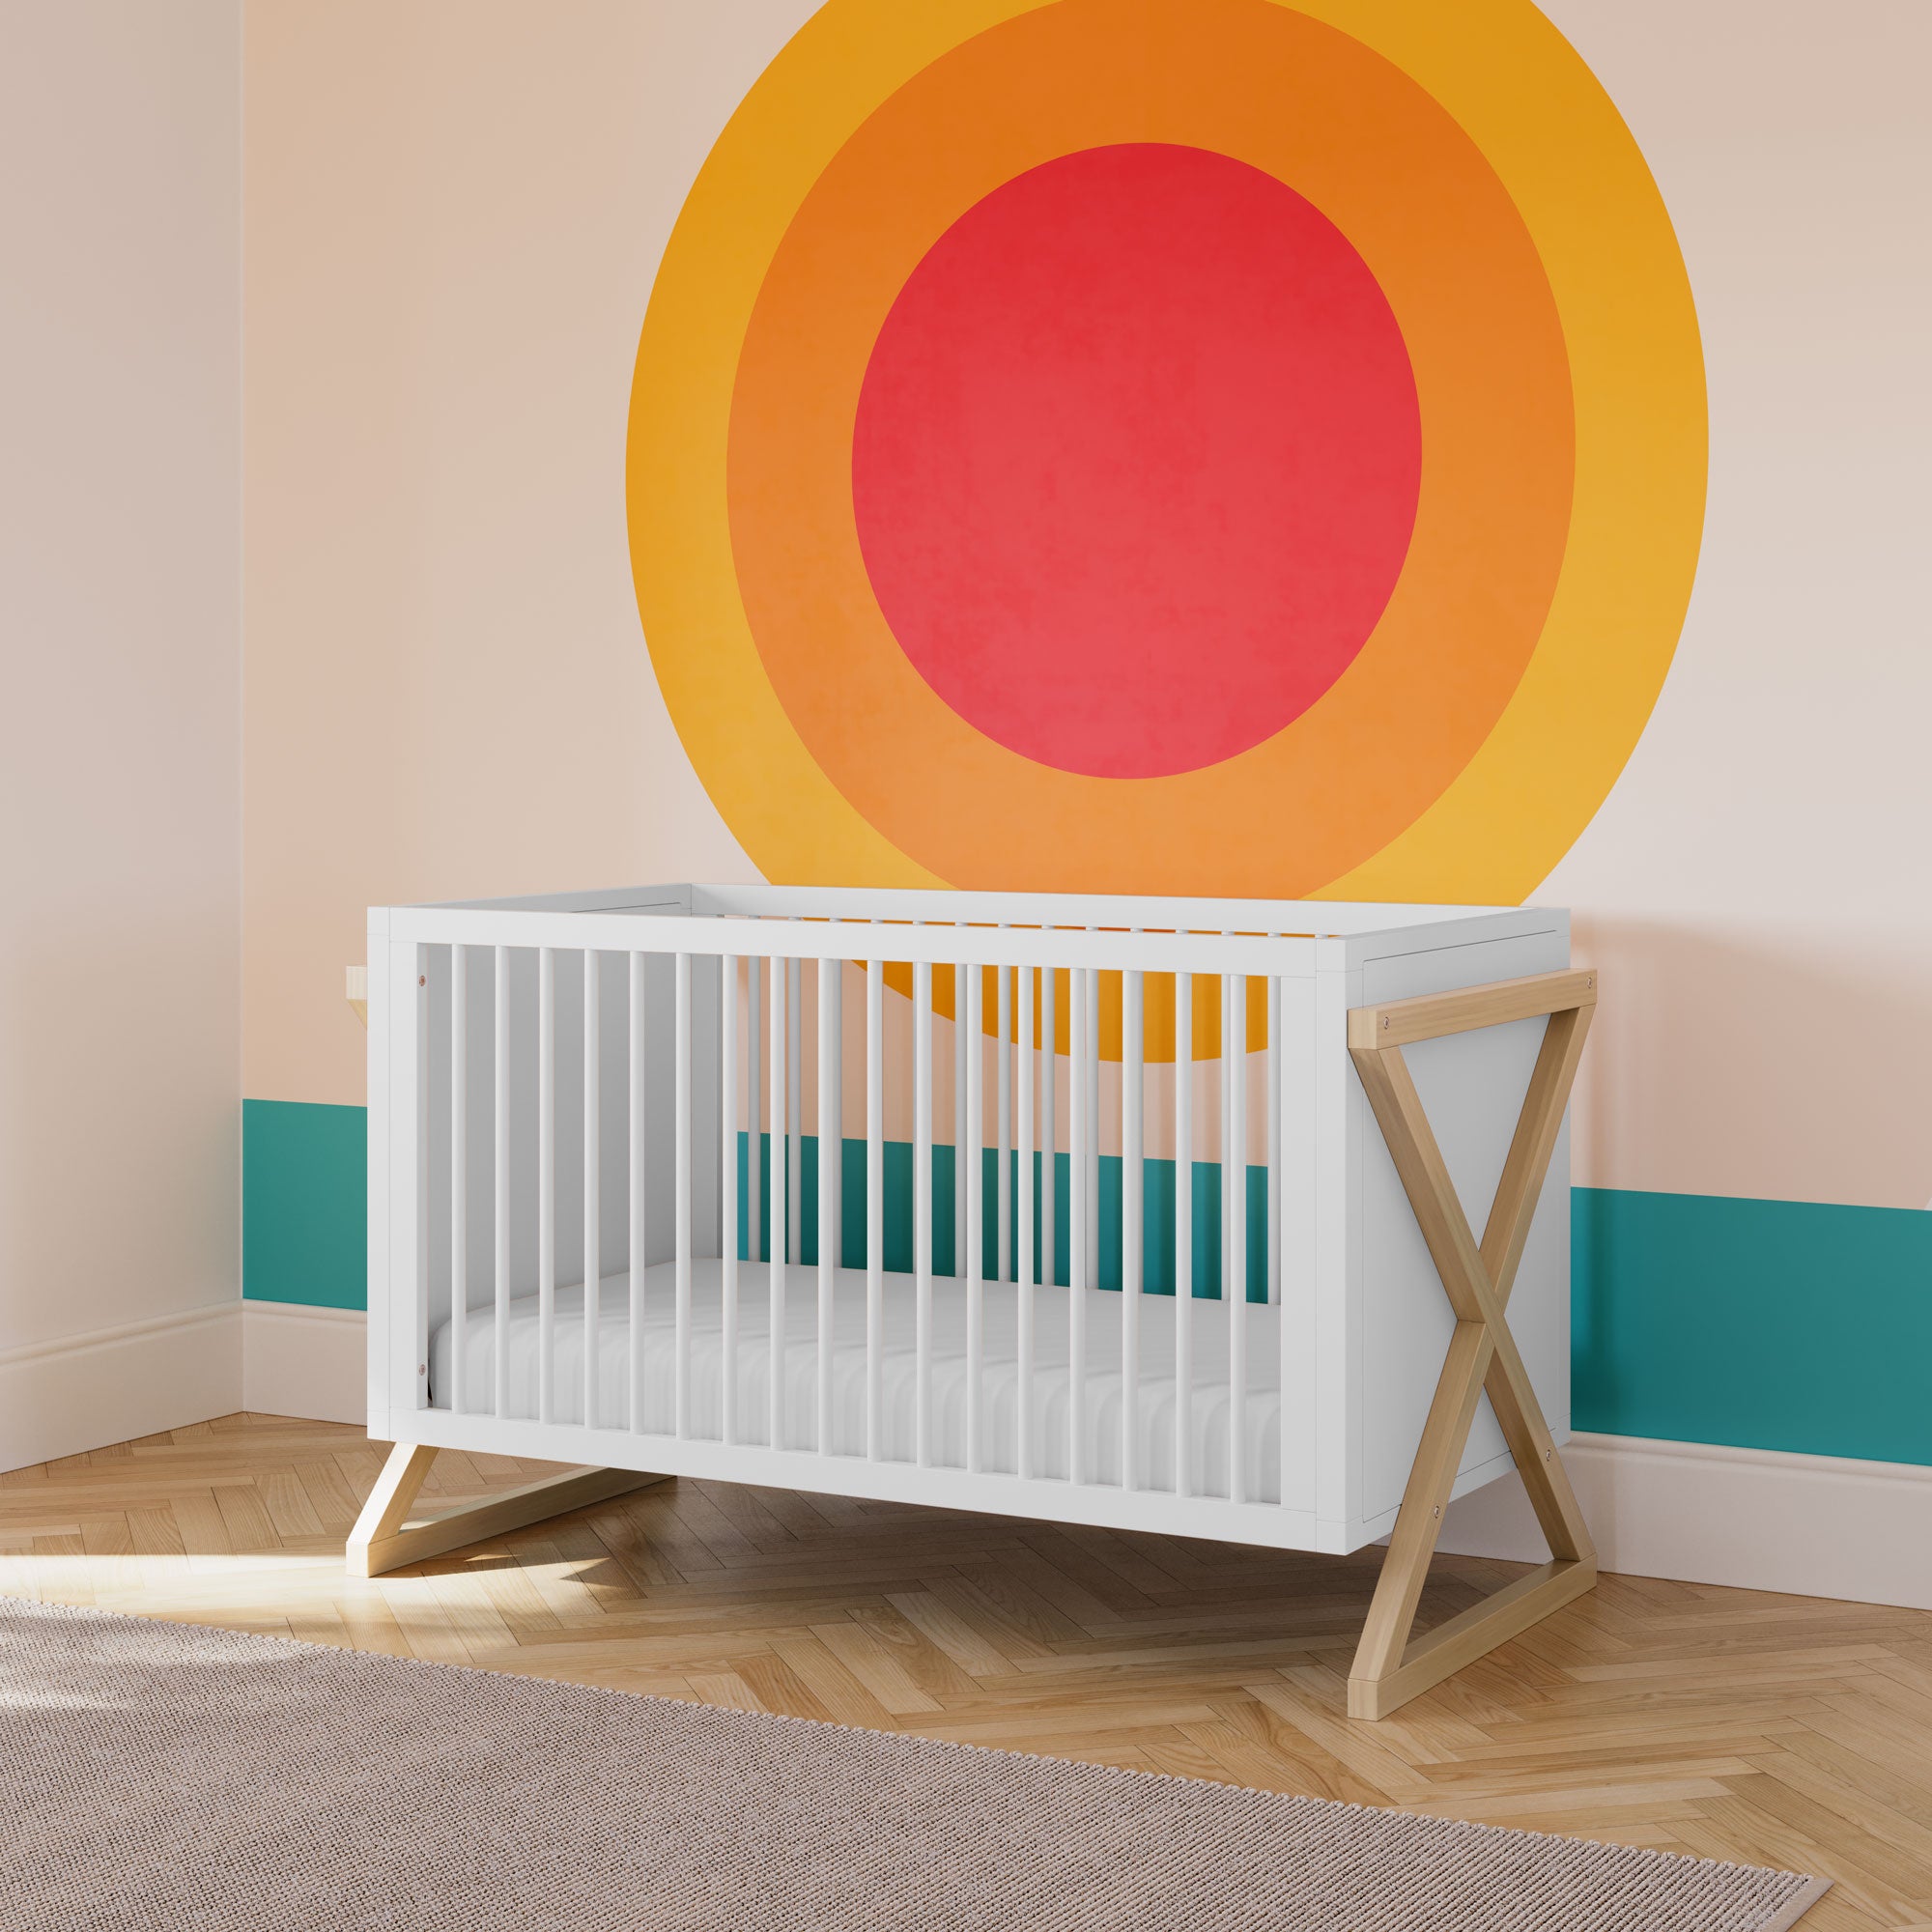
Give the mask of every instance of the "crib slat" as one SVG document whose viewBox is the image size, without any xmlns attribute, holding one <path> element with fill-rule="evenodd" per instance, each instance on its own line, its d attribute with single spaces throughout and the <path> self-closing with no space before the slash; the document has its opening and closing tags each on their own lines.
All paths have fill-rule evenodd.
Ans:
<svg viewBox="0 0 1932 1932">
<path fill-rule="evenodd" d="M 787 1166 L 786 1170 L 787 1232 L 787 1262 L 797 1264 L 803 1257 L 802 1184 L 803 1165 L 803 961 L 795 956 L 784 961 L 786 987 L 787 1090 Z"/>
<path fill-rule="evenodd" d="M 1289 1460 L 1293 1452 L 1287 1417 L 1289 1391 L 1293 1384 L 1289 1374 L 1289 1351 L 1293 1346 L 1293 1331 L 1283 1305 L 1281 1201 L 1283 1197 L 1283 1147 L 1281 1143 L 1281 1080 L 1287 1060 L 1287 1047 L 1281 1038 L 1281 975 L 1270 973 L 1267 981 L 1267 1297 L 1275 1306 L 1275 1319 L 1279 1324 L 1279 1359 L 1275 1373 L 1281 1406 L 1279 1444 L 1282 1476 L 1275 1493 L 1284 1504 L 1294 1489 Z"/>
<path fill-rule="evenodd" d="M 1227 1132 L 1223 1154 L 1223 1195 L 1227 1205 L 1226 1294 L 1232 1297 L 1229 1307 L 1229 1499 L 1237 1502 L 1247 1500 L 1247 1375 L 1248 1330 L 1246 1211 L 1246 980 L 1239 976 L 1229 976 L 1224 990 L 1223 1032 L 1223 1076 L 1227 1098 Z"/>
<path fill-rule="evenodd" d="M 720 1246 L 721 1330 L 720 1353 L 721 1373 L 720 1439 L 725 1443 L 737 1442 L 739 1435 L 737 1405 L 739 1370 L 740 1265 L 739 1244 L 741 1131 L 738 1119 L 740 1100 L 738 984 L 738 960 L 727 954 L 721 959 L 722 1001 L 720 1022 L 722 1239 Z"/>
<path fill-rule="evenodd" d="M 915 1298 L 915 1457 L 922 1467 L 932 1463 L 931 1427 L 932 1182 L 932 969 L 928 961 L 914 964 L 914 1051 L 913 1230 Z"/>
<path fill-rule="evenodd" d="M 881 1360 L 883 1309 L 884 1163 L 883 1158 L 884 1065 L 883 1017 L 884 961 L 872 958 L 867 967 L 867 1343 L 865 1401 L 867 1456 L 878 1461 L 882 1447 Z"/>
<path fill-rule="evenodd" d="M 644 1429 L 644 1281 L 647 1264 L 646 1001 L 646 954 L 634 952 L 628 955 L 628 1426 L 634 1435 Z"/>
<path fill-rule="evenodd" d="M 1001 1282 L 1012 1281 L 1012 1178 L 1011 1174 L 1012 1067 L 1010 1041 L 1012 1029 L 1011 972 L 1006 965 L 996 967 L 996 1023 L 997 1027 L 996 1068 L 997 1156 L 995 1183 L 996 1193 L 996 1264 L 993 1278 Z"/>
<path fill-rule="evenodd" d="M 1088 1146 L 1092 1125 L 1087 1076 L 1090 979 L 1085 969 L 1075 967 L 1069 974 L 1069 1204 L 1067 1470 L 1069 1483 L 1085 1481 L 1084 1436 L 1087 1382 L 1087 1278 L 1089 1263 Z"/>
<path fill-rule="evenodd" d="M 501 1418 L 508 1415 L 507 1330 L 510 1294 L 510 1131 L 509 1076 L 510 1037 L 509 948 L 497 945 L 494 950 L 494 1171 L 493 1176 L 494 1257 L 494 1325 L 492 1414 Z"/>
<path fill-rule="evenodd" d="M 972 1246 L 969 1235 L 968 1195 L 967 1071 L 969 1043 L 978 1044 L 966 1025 L 966 968 L 952 966 L 953 1013 L 953 1180 L 954 1235 L 953 1279 L 962 1283 L 967 1275 Z"/>
<path fill-rule="evenodd" d="M 967 1321 L 966 1467 L 977 1472 L 982 1467 L 983 1283 L 985 1276 L 983 1153 L 985 1141 L 983 1112 L 985 1044 L 983 1031 L 983 968 L 956 968 L 965 990 L 964 1030 L 968 1043 L 966 1065 L 966 1127 L 961 1149 L 961 1163 L 965 1171 L 966 1305 Z"/>
<path fill-rule="evenodd" d="M 1131 969 L 1122 975 L 1122 1488 L 1128 1491 L 1142 1487 L 1139 1460 L 1139 1429 L 1142 1395 L 1141 1331 L 1145 1297 L 1143 1260 L 1145 1158 L 1144 1101 L 1144 975 Z"/>
<path fill-rule="evenodd" d="M 1016 1210 L 1015 1216 L 1016 1334 L 1015 1470 L 1024 1479 L 1035 1474 L 1033 1430 L 1036 1302 L 1034 1250 L 1035 1178 L 1034 1173 L 1034 1092 L 1036 1064 L 1034 976 L 1031 969 L 1015 969 L 1017 1014 L 1015 1104 Z"/>
<path fill-rule="evenodd" d="M 1267 977 L 1267 1064 L 1262 1075 L 1262 1104 L 1267 1139 L 1267 1298 L 1278 1305 L 1281 1298 L 1281 975 L 1270 973 Z"/>
<path fill-rule="evenodd" d="M 1174 1489 L 1177 1495 L 1193 1494 L 1195 1479 L 1192 1450 L 1192 1413 L 1195 1311 L 1193 1254 L 1193 975 L 1177 974 L 1175 989 L 1175 1208 L 1174 1217 L 1175 1323 Z"/>
<path fill-rule="evenodd" d="M 582 1415 L 585 1428 L 600 1427 L 596 1409 L 597 1354 L 601 1315 L 601 1243 L 599 1075 L 601 1006 L 599 997 L 598 953 L 587 947 L 582 952 L 583 1005 L 582 1040 L 582 1169 L 583 1320 Z"/>
<path fill-rule="evenodd" d="M 769 1362 L 767 1442 L 774 1449 L 784 1446 L 784 1355 L 789 1216 L 788 1051 L 789 961 L 774 959 L 770 980 L 770 1016 L 771 1198 L 767 1224 L 769 1245 L 768 1329 Z"/>
<path fill-rule="evenodd" d="M 1057 1282 L 1056 1243 L 1057 1178 L 1057 975 L 1050 967 L 1041 973 L 1040 1038 L 1042 1057 L 1039 1093 L 1039 1135 L 1042 1169 L 1040 1187 L 1040 1279 L 1049 1285 Z"/>
<path fill-rule="evenodd" d="M 746 1076 L 746 1103 L 749 1153 L 746 1199 L 748 1219 L 747 1259 L 755 1264 L 762 1256 L 761 1235 L 767 1224 L 764 1209 L 765 1165 L 762 1092 L 762 958 L 753 954 L 747 958 L 746 1031 L 744 1054 Z"/>
<path fill-rule="evenodd" d="M 468 1329 L 468 950 L 462 945 L 451 945 L 450 1191 L 450 1231 L 451 1370 L 447 1403 L 452 1412 L 461 1412 L 465 1406 Z"/>
<path fill-rule="evenodd" d="M 680 1439 L 691 1432 L 690 1344 L 692 1285 L 692 1168 L 693 1096 L 691 1051 L 691 955 L 681 952 L 674 955 L 674 1350 L 675 1368 L 674 1429 Z"/>
<path fill-rule="evenodd" d="M 1085 1287 L 1099 1288 L 1099 986 L 1102 970 L 1091 965 L 1088 969 L 1088 1276 Z"/>
<path fill-rule="evenodd" d="M 545 1422 L 552 1420 L 554 1360 L 555 1228 L 554 1219 L 555 1140 L 554 1123 L 554 950 L 543 947 L 539 952 L 538 1041 L 539 1074 L 538 1277 L 539 1304 L 537 1420 Z"/>
<path fill-rule="evenodd" d="M 1265 1242 L 1267 1301 L 1278 1306 L 1281 1300 L 1282 1135 L 1280 1115 L 1282 992 L 1280 977 L 1269 975 L 1266 983 L 1266 1018 L 1267 1034 L 1264 1101 L 1266 1143 L 1266 1212 Z"/>
<path fill-rule="evenodd" d="M 819 1454 L 833 1454 L 833 1380 L 837 1275 L 840 1255 L 840 1179 L 842 1164 L 842 1125 L 840 1118 L 841 962 L 826 959 L 817 965 L 818 1151 L 818 1284 L 815 1439 Z"/>
</svg>

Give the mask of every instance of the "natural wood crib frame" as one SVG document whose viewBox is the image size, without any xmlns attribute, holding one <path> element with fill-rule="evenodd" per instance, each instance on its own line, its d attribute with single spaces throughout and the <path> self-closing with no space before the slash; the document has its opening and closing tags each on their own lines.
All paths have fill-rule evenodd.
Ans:
<svg viewBox="0 0 1932 1932">
<path fill-rule="evenodd" d="M 1390 1536 L 1388 1552 L 1350 1675 L 1350 1716 L 1378 1719 L 1589 1588 L 1596 1578 L 1595 1552 L 1505 1313 L 1554 1150 L 1598 994 L 1594 971 L 1568 969 L 1350 1007 L 1346 1013 L 1347 1049 L 1453 1315 L 1453 1329 Z M 1405 1046 L 1540 1016 L 1546 1026 L 1480 1243 L 1474 1236 L 1404 1055 Z M 1416 1606 L 1485 1390 L 1548 1542 L 1553 1560 L 1417 1639 L 1411 1635 Z M 399 1440 L 348 1543 L 351 1573 L 375 1576 L 663 1479 L 665 1475 L 609 1466 L 581 1469 L 434 1514 L 411 1514 L 439 1444 Z M 932 1500 L 1029 1514 L 1009 1479 L 998 1498 L 969 1499 L 955 1488 Z M 1257 1542 L 1218 1521 L 1201 1533 Z M 794 1471 L 774 1479 L 813 1488 L 810 1471 Z M 510 1454 L 543 1454 L 520 1441 L 503 1445 Z M 779 972 L 773 971 L 774 1025 L 778 1025 Z M 916 1484 L 901 1492 L 916 1501 L 923 1491 Z"/>
</svg>

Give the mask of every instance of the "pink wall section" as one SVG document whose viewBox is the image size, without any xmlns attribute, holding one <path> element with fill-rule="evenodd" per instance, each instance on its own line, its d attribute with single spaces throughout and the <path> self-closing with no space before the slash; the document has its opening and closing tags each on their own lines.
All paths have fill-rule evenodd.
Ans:
<svg viewBox="0 0 1932 1932">
<path fill-rule="evenodd" d="M 362 1035 L 340 998 L 369 902 L 752 872 L 678 746 L 639 635 L 624 522 L 624 432 L 634 355 L 658 257 L 688 186 L 738 99 L 809 11 L 807 0 L 421 7 L 258 0 L 247 11 L 246 1093 L 270 1099 L 360 1101 Z M 1549 0 L 1546 10 L 1615 99 L 1656 175 L 1687 260 L 1704 339 L 1712 415 L 1709 511 L 1697 583 L 1678 655 L 1647 731 L 1608 801 L 1536 895 L 1576 909 L 1578 955 L 1604 967 L 1607 991 L 1577 1108 L 1577 1178 L 1602 1186 L 1920 1207 L 1932 1188 L 1932 939 L 1923 772 L 1932 658 L 1922 647 L 1923 450 L 1932 437 L 1920 324 L 1932 287 L 1923 211 L 1932 188 L 1932 137 L 1918 94 L 1932 55 L 1932 12 L 1904 0 L 1851 0 L 1843 7 Z"/>
<path fill-rule="evenodd" d="M 1683 639 L 1660 703 L 1617 787 L 1538 895 L 1577 909 L 1577 947 L 1611 975 L 1577 1119 L 1577 1178 L 1618 1187 L 1923 1208 L 1932 1194 L 1932 847 L 1927 841 L 1926 717 L 1932 714 L 1932 654 L 1923 649 L 1923 550 L 1932 400 L 1915 322 L 1932 298 L 1932 136 L 1918 78 L 1932 60 L 1932 11 L 1905 0 L 1856 0 L 1824 13 L 1792 0 L 1758 8 L 1555 0 L 1546 8 L 1617 99 L 1662 185 L 1692 277 L 1709 373 L 1712 464 L 1703 554 Z"/>
<path fill-rule="evenodd" d="M 610 5 L 415 7 L 354 0 L 349 5 L 253 5 L 247 27 L 247 534 L 245 1092 L 255 1097 L 361 1103 L 363 1032 L 342 999 L 343 966 L 363 960 L 366 905 L 664 876 L 753 876 L 682 759 L 639 640 L 623 526 L 623 403 L 656 252 L 704 144 L 704 113 L 658 9 Z"/>
</svg>

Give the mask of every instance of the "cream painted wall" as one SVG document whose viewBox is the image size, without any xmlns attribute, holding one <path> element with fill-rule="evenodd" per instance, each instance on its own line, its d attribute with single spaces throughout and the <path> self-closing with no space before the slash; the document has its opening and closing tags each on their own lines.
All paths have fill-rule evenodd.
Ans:
<svg viewBox="0 0 1932 1932">
<path fill-rule="evenodd" d="M 240 12 L 232 0 L 12 0 L 0 10 L 0 606 L 6 674 L 0 741 L 0 1384 L 26 1350 L 228 1303 L 238 1294 L 240 468 Z M 55 1439 L 73 1403 L 128 1395 L 95 1442 L 213 1413 L 239 1393 L 239 1349 L 203 1333 L 167 1388 L 155 1388 L 130 1355 L 125 1383 L 103 1367 L 70 1400 L 41 1369 L 35 1382 Z M 8 1466 L 20 1394 L 0 1386 L 0 1466 Z M 225 1360 L 235 1370 L 227 1401 L 212 1409 Z"/>
<path fill-rule="evenodd" d="M 639 636 L 622 525 L 621 442 L 635 344 L 658 254 L 689 182 L 742 92 L 811 8 L 810 0 L 305 7 L 257 0 L 249 7 L 249 817 L 246 1092 L 274 1099 L 360 1101 L 362 1035 L 340 1002 L 341 965 L 361 958 L 364 901 L 749 871 L 676 748 Z M 1928 402 L 1923 355 L 1932 127 L 1916 98 L 1932 54 L 1932 12 L 1918 1 L 1548 0 L 1548 10 L 1617 99 L 1657 173 L 1690 266 L 1712 378 L 1712 485 L 1704 564 L 1676 667 L 1624 780 L 1539 896 L 1576 908 L 1579 949 L 1615 976 L 1579 1103 L 1577 1179 L 1605 1185 L 1918 1207 L 1932 1188 L 1932 948 L 1922 740 L 1932 679 L 1920 614 Z"/>
<path fill-rule="evenodd" d="M 363 1034 L 342 999 L 343 966 L 363 960 L 366 905 L 664 877 L 755 878 L 692 774 L 659 696 L 638 623 L 624 526 L 623 431 L 638 333 L 659 251 L 716 129 L 781 38 L 751 9 L 578 0 L 573 4 L 393 5 L 384 0 L 314 7 L 257 0 L 248 8 L 247 414 L 248 543 L 246 1091 L 252 1097 L 361 1103 Z"/>
<path fill-rule="evenodd" d="M 1711 404 L 1711 480 L 1704 552 L 1685 634 L 1661 703 L 1617 789 L 1539 896 L 1577 908 L 1577 946 L 1611 975 L 1578 1122 L 1577 1177 L 1600 1185 L 1921 1208 L 1932 1188 L 1932 763 L 1926 752 L 1932 683 L 1925 603 L 1932 402 L 1923 323 L 1932 295 L 1932 126 L 1923 92 L 1932 64 L 1932 10 L 1913 0 L 1848 0 L 1828 10 L 1788 0 L 1744 10 L 1718 0 L 1544 0 L 1546 8 L 1619 102 L 1661 185 L 1689 265 L 1704 337 Z"/>
</svg>

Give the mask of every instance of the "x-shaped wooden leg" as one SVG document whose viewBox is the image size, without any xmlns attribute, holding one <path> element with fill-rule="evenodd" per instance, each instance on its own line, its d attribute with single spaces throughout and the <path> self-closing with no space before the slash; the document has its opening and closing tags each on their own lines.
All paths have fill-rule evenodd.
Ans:
<svg viewBox="0 0 1932 1932">
<path fill-rule="evenodd" d="M 395 1443 L 346 1544 L 346 1564 L 351 1577 L 369 1577 L 501 1535 L 559 1514 L 592 1504 L 666 1479 L 660 1475 L 610 1468 L 576 1468 L 490 1496 L 469 1499 L 412 1518 L 410 1513 L 439 1450 L 431 1446 Z"/>
<path fill-rule="evenodd" d="M 1350 1050 L 1457 1319 L 1350 1679 L 1350 1716 L 1379 1719 L 1587 1589 L 1596 1581 L 1596 1551 L 1504 1315 L 1596 1005 L 1597 974 L 1579 969 L 1350 1010 Z M 1547 1014 L 1545 1037 L 1479 1247 L 1458 1198 L 1402 1053 L 1407 1043 Z M 1411 1642 L 1414 1614 L 1480 1397 L 1486 1389 L 1552 1553 L 1553 1560 Z"/>
</svg>

